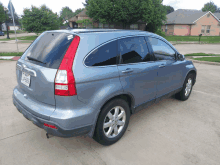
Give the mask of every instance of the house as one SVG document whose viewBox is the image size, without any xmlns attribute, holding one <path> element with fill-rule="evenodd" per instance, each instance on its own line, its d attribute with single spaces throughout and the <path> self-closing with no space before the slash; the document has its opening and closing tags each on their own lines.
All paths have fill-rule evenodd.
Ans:
<svg viewBox="0 0 220 165">
<path fill-rule="evenodd" d="M 14 29 L 19 30 L 21 26 L 17 24 L 15 24 L 15 28 L 13 23 L 7 23 L 9 29 L 7 30 L 16 30 Z M 6 25 L 4 22 L 2 25 L 2 31 L 7 31 Z"/>
<path fill-rule="evenodd" d="M 199 36 L 197 35 L 201 34 L 204 36 L 220 36 L 220 13 L 213 13 L 209 11 L 208 12 L 204 12 L 196 10 L 191 10 L 179 9 L 167 15 L 167 19 L 166 23 L 162 27 L 162 31 L 165 31 L 166 35 L 172 35 L 191 36 Z"/>
<path fill-rule="evenodd" d="M 97 21 L 95 21 L 87 15 L 86 14 L 86 9 L 85 9 L 77 15 L 73 17 L 68 20 L 69 22 L 70 27 L 75 28 L 99 28 L 116 29 L 123 29 L 123 25 L 121 24 L 119 25 L 114 23 L 110 23 L 104 24 L 100 23 Z M 145 30 L 146 24 L 146 22 L 139 21 L 136 23 L 131 25 L 127 25 L 126 28 L 126 29 L 141 30 Z M 75 23 L 79 20 L 85 20 L 83 19 L 88 19 L 93 23 L 89 25 L 86 25 L 86 27 L 81 23 Z"/>
</svg>

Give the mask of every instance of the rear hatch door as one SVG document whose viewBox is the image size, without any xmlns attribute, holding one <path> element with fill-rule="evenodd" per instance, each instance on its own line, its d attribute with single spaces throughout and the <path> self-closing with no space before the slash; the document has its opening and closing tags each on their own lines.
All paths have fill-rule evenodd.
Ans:
<svg viewBox="0 0 220 165">
<path fill-rule="evenodd" d="M 58 68 L 74 36 L 75 35 L 67 33 L 61 32 L 45 32 L 39 36 L 31 45 L 25 52 L 17 64 L 17 79 L 19 88 L 23 91 L 22 93 L 26 94 L 30 97 L 34 98 L 38 101 L 46 104 L 55 105 L 54 81 L 56 74 Z"/>
</svg>

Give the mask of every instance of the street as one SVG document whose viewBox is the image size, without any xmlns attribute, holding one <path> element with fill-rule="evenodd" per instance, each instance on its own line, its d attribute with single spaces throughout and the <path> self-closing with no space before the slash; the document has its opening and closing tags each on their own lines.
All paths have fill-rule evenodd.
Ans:
<svg viewBox="0 0 220 165">
<path fill-rule="evenodd" d="M 39 128 L 26 119 L 22 114 L 18 112 L 12 102 L 12 94 L 13 88 L 17 85 L 15 71 L 16 61 L 0 61 L 0 92 L 1 90 L 0 100 L 0 165 L 5 165 L 12 164 L 16 165 L 25 164 L 35 165 L 44 164 L 70 164 L 79 165 L 92 164 L 96 165 L 100 164 L 115 165 L 132 165 L 136 164 L 141 165 L 205 165 L 209 164 L 214 165 L 219 165 L 220 159 L 220 101 L 220 84 L 220 66 L 202 64 L 194 63 L 198 71 L 197 81 L 190 97 L 186 102 L 179 101 L 171 97 L 149 107 L 131 116 L 128 128 L 121 140 L 112 146 L 103 146 L 88 137 L 77 137 L 67 138 L 53 137 L 47 139 L 44 130 Z"/>
</svg>

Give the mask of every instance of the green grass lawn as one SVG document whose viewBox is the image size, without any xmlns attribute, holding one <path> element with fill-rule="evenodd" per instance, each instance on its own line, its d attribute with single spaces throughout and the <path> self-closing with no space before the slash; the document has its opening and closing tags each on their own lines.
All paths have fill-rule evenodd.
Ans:
<svg viewBox="0 0 220 165">
<path fill-rule="evenodd" d="M 38 36 L 36 35 L 34 36 L 27 36 L 21 37 L 17 37 L 18 40 L 27 40 L 31 41 L 35 40 Z M 6 41 L 11 40 L 15 40 L 15 38 L 11 38 L 9 39 L 0 39 L 0 41 Z M 10 35 L 9 36 L 10 38 Z"/>
<path fill-rule="evenodd" d="M 166 36 L 165 38 L 169 41 L 199 41 L 199 36 Z M 200 41 L 202 42 L 213 43 L 220 43 L 220 36 L 202 36 Z"/>
<path fill-rule="evenodd" d="M 26 32 L 22 30 L 16 30 L 16 31 L 17 34 L 24 33 Z M 14 30 L 9 30 L 9 32 L 8 30 L 9 34 L 14 34 L 16 32 Z M 2 31 L 6 34 L 4 35 L 7 35 L 7 31 Z"/>
<path fill-rule="evenodd" d="M 0 53 L 0 56 L 19 56 L 23 55 L 23 52 L 18 52 L 20 53 L 14 52 L 9 52 L 7 53 Z"/>
<path fill-rule="evenodd" d="M 220 56 L 220 54 L 213 54 L 199 53 L 193 53 L 191 54 L 186 54 L 183 56 Z"/>
<path fill-rule="evenodd" d="M 204 61 L 215 62 L 220 62 L 220 57 L 203 57 L 201 58 L 195 58 L 194 60 Z"/>
</svg>

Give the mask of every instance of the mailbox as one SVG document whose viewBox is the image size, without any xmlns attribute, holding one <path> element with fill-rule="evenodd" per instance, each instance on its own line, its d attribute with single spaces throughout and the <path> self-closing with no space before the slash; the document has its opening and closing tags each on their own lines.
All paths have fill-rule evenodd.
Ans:
<svg viewBox="0 0 220 165">
<path fill-rule="evenodd" d="M 200 41 L 202 34 L 199 34 L 199 44 L 200 42 Z"/>
</svg>

